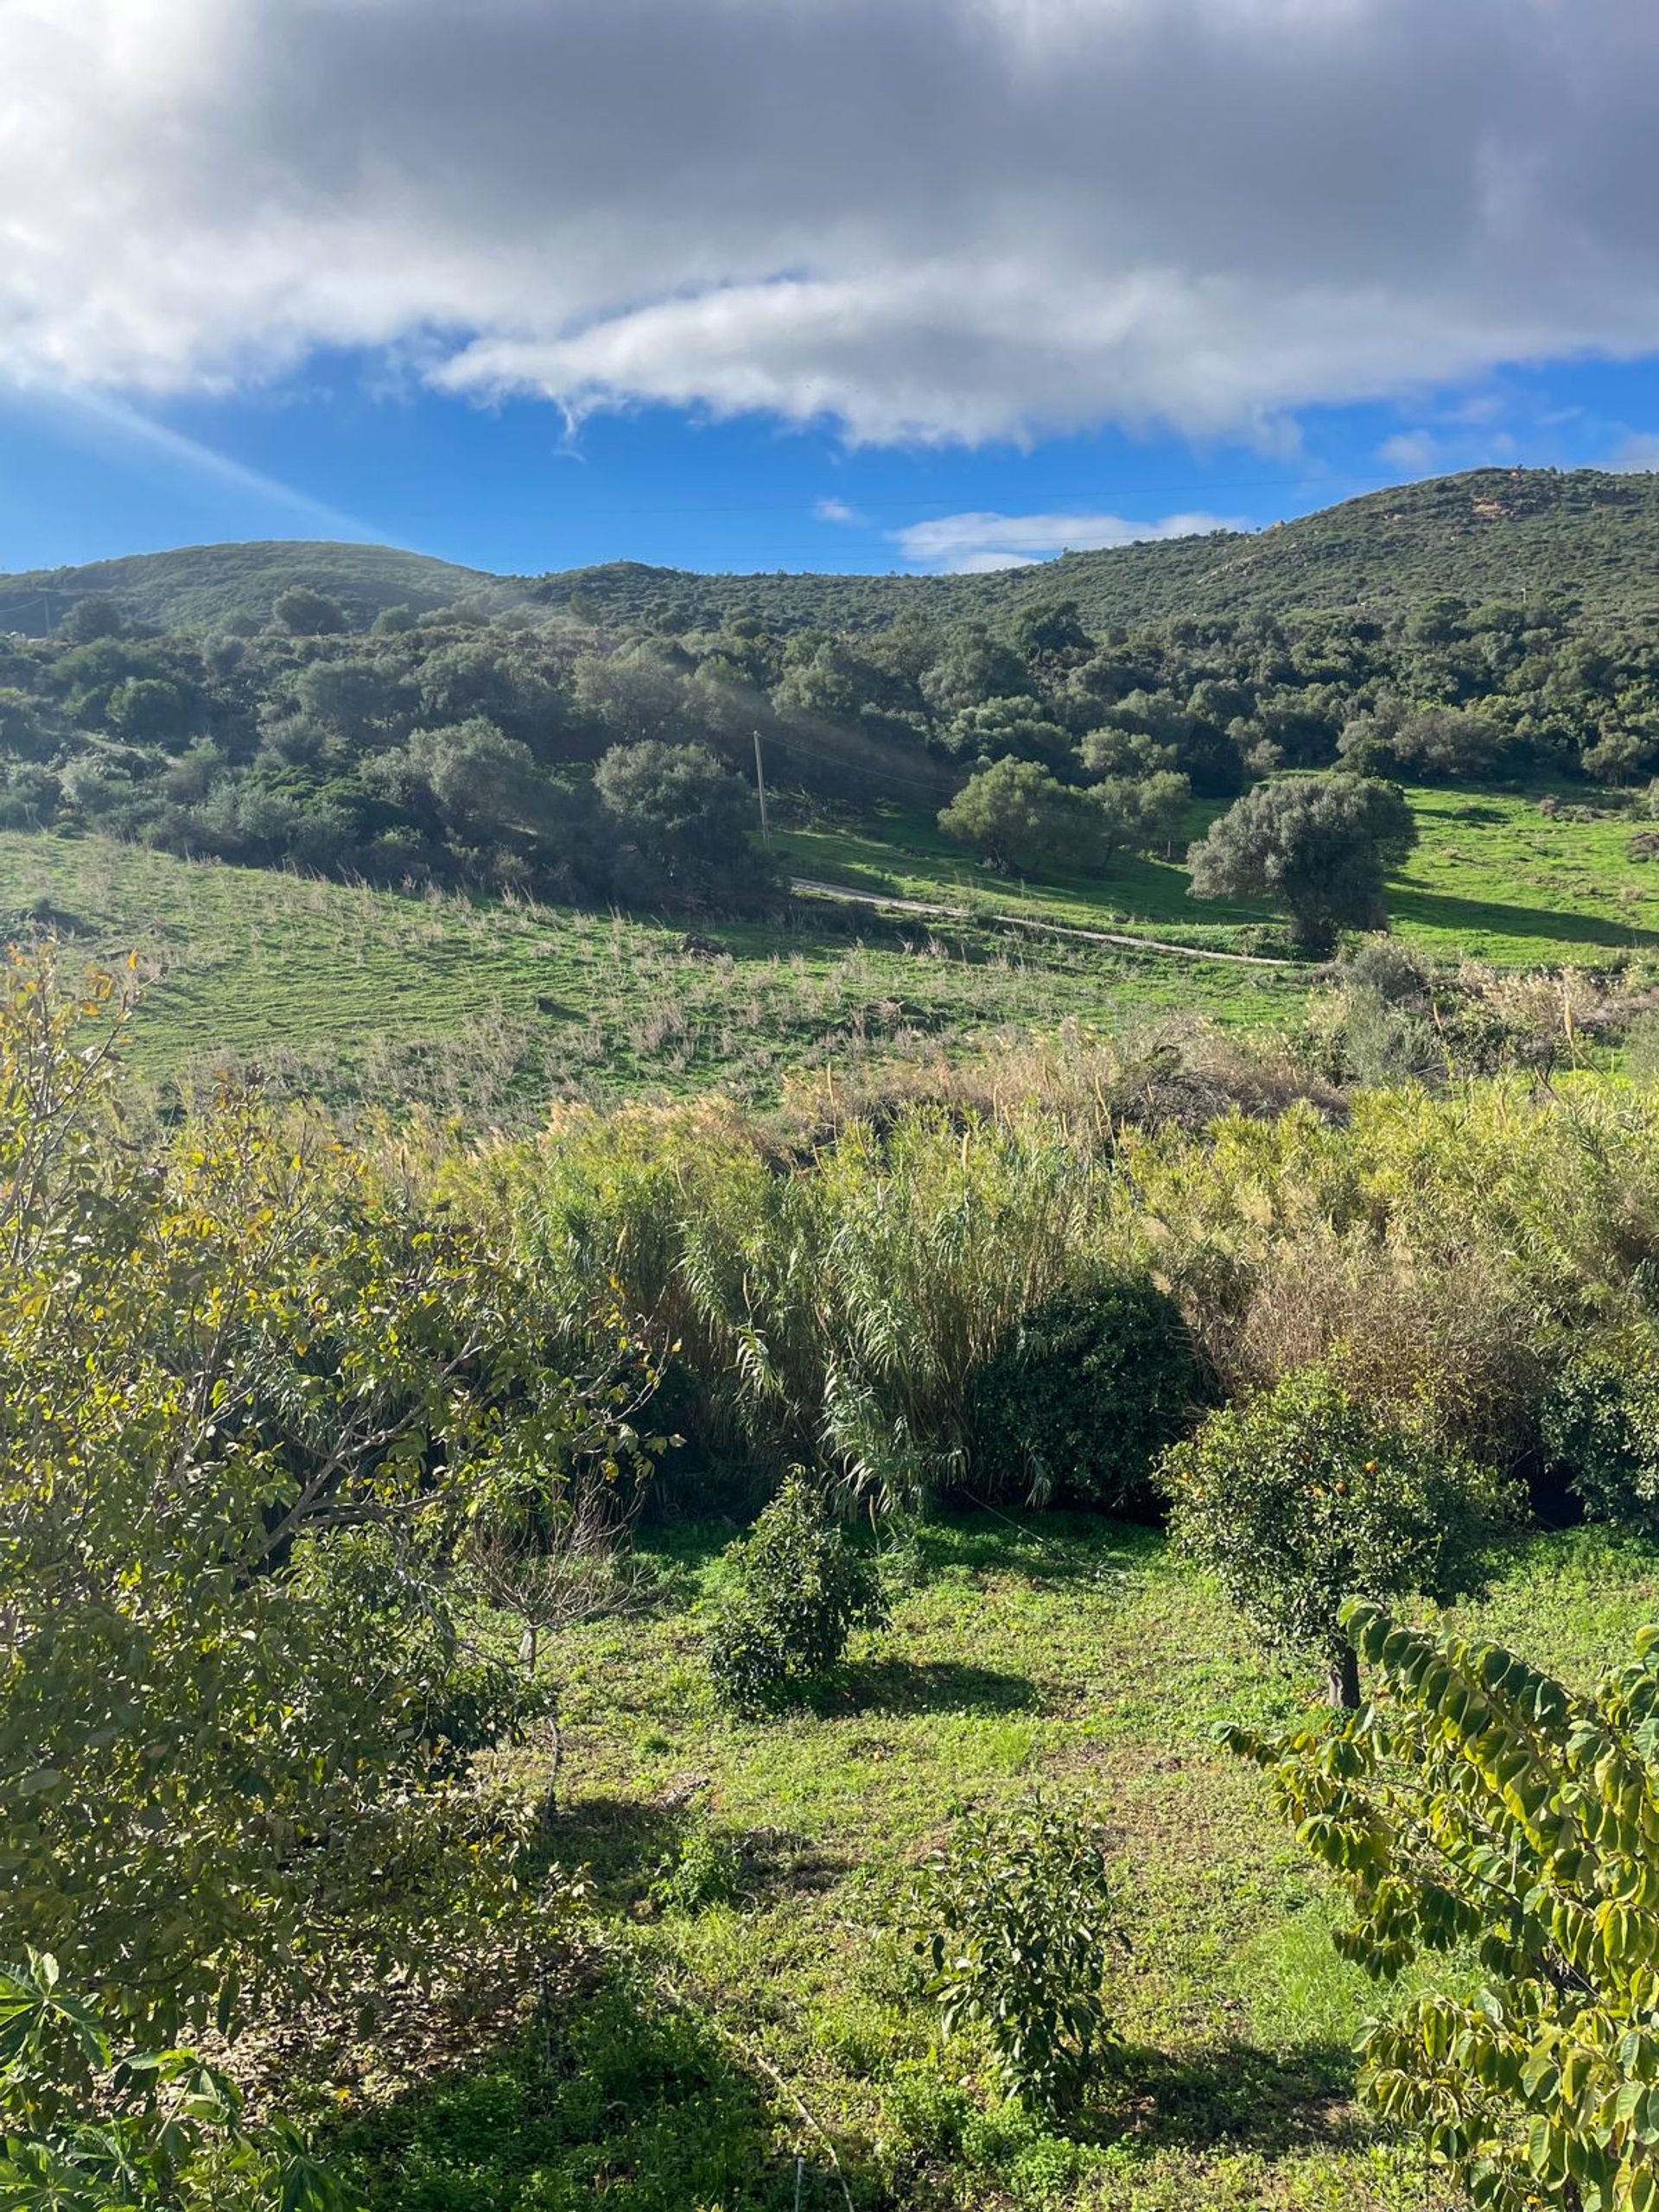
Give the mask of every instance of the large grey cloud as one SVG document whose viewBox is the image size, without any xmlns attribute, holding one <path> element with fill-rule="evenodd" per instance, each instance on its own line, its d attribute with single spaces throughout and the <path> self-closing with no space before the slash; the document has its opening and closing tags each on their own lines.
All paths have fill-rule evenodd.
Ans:
<svg viewBox="0 0 1659 2212">
<path fill-rule="evenodd" d="M 17 381 L 157 391 L 271 373 L 322 344 L 395 347 L 424 375 L 460 392 L 541 392 L 573 411 L 641 400 L 836 419 L 855 439 L 1020 436 L 1109 420 L 1263 435 L 1294 409 L 1478 375 L 1499 362 L 1659 348 L 1659 13 L 1648 0 L 7 0 L 0 10 L 0 373 Z"/>
</svg>

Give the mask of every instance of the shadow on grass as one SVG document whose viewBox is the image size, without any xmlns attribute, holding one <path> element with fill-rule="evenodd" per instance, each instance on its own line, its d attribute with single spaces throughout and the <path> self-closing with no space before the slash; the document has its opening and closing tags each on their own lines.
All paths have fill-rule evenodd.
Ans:
<svg viewBox="0 0 1659 2212">
<path fill-rule="evenodd" d="M 1318 2045 L 1274 2052 L 1240 2041 L 1230 2040 L 1179 2058 L 1138 2046 L 1127 2055 L 1119 2086 L 1125 2134 L 1146 2147 L 1203 2147 L 1219 2144 L 1271 2154 L 1365 2141 L 1373 2132 L 1353 2102 L 1354 2058 L 1347 2047 Z"/>
<path fill-rule="evenodd" d="M 916 1552 L 925 1574 L 929 1580 L 961 1573 L 1018 1574 L 1037 1585 L 1111 1581 L 1116 1576 L 1147 1566 L 1163 1548 L 1162 1535 L 1152 1528 L 1099 1515 L 1063 1510 L 1027 1511 L 981 1510 L 926 1522 L 915 1534 Z"/>
<path fill-rule="evenodd" d="M 561 1803 L 545 1834 L 548 1857 L 570 1871 L 585 1866 L 594 1887 L 595 1904 L 603 1911 L 621 1912 L 644 1891 L 661 1863 L 678 1848 L 687 1823 L 687 1804 L 596 1795 Z"/>
<path fill-rule="evenodd" d="M 796 2156 L 774 2143 L 775 2092 L 732 2043 L 620 1961 L 590 1986 L 551 1997 L 536 2022 L 507 2042 L 416 2086 L 346 2133 L 336 2145 L 338 2158 L 371 2212 L 569 2212 L 599 2197 L 621 2212 L 679 2212 L 716 2203 L 728 2212 L 829 2212 L 846 2201 L 823 2142 L 804 2132 L 798 2198 Z M 877 2202 L 877 2191 L 850 2149 L 836 2145 L 848 2186 L 860 2211 Z"/>
<path fill-rule="evenodd" d="M 1002 1713 L 1031 1708 L 1041 1701 L 1037 1686 L 1027 1676 L 955 1662 L 912 1662 L 895 1657 L 847 1664 L 838 1681 L 812 1700 L 811 1709 L 823 1713 L 861 1712 L 894 1714 L 924 1714 L 946 1712 Z"/>
<path fill-rule="evenodd" d="M 1514 937 L 1590 944 L 1611 950 L 1659 945 L 1659 932 L 1636 927 L 1615 918 L 1541 907 L 1535 908 L 1459 898 L 1445 893 L 1396 885 L 1387 894 L 1394 924 L 1406 923 L 1465 935 L 1477 931 Z"/>
</svg>

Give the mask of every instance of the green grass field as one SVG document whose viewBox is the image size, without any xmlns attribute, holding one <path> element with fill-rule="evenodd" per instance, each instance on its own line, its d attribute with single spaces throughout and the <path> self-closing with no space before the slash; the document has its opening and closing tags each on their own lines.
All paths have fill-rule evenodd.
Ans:
<svg viewBox="0 0 1659 2212">
<path fill-rule="evenodd" d="M 0 925 L 43 914 L 68 941 L 105 960 L 137 950 L 151 981 L 134 1023 L 135 1059 L 150 1078 L 237 1067 L 334 1103 L 408 1101 L 486 1119 L 523 1118 L 552 1094 L 594 1096 L 723 1088 L 747 1100 L 769 1100 L 791 1070 L 984 1048 L 1016 1030 L 1120 1032 L 1176 1014 L 1245 1026 L 1287 1019 L 1306 1001 L 1307 970 L 1230 965 L 999 926 L 997 912 L 1071 928 L 1123 930 L 1201 949 L 1258 949 L 1267 914 L 1193 903 L 1178 863 L 1125 859 L 1103 881 L 1034 886 L 1000 878 L 949 847 L 929 820 L 890 815 L 859 828 L 793 827 L 778 834 L 779 852 L 795 874 L 887 896 L 969 910 L 960 922 L 800 900 L 784 925 L 719 925 L 720 957 L 682 950 L 683 924 L 564 908 L 391 893 L 193 861 L 94 838 L 0 835 Z M 1529 799 L 1425 791 L 1414 795 L 1423 840 L 1391 895 L 1399 931 L 1437 957 L 1533 967 L 1659 951 L 1659 868 L 1627 859 L 1628 822 L 1551 819 Z"/>
<path fill-rule="evenodd" d="M 1534 966 L 1604 960 L 1617 952 L 1659 950 L 1659 866 L 1627 857 L 1632 817 L 1582 822 L 1544 815 L 1533 798 L 1422 788 L 1410 793 L 1421 842 L 1390 890 L 1391 915 L 1398 932 L 1444 961 L 1465 957 L 1503 965 Z M 1266 908 L 1194 902 L 1179 862 L 1123 856 L 1103 880 L 1023 885 L 976 864 L 924 819 L 892 814 L 874 828 L 791 830 L 777 841 L 798 874 L 887 894 L 949 904 L 971 895 L 1004 910 L 1068 926 L 1123 928 L 1224 948 L 1272 918 Z M 1218 809 L 1194 808 L 1188 834 L 1198 836 Z"/>
<path fill-rule="evenodd" d="M 655 1618 L 576 1630 L 555 1656 L 567 1746 L 553 1849 L 592 1871 L 599 1957 L 579 2001 L 555 2003 L 537 2029 L 379 2108 L 350 2139 L 374 2212 L 560 2212 L 599 2196 L 629 2212 L 790 2212 L 801 2157 L 803 2208 L 888 2207 L 894 2212 L 1040 2206 L 1116 2212 L 1419 2212 L 1440 2202 L 1413 2153 L 1377 2134 L 1355 2104 L 1351 2041 L 1379 1993 L 1330 1948 L 1331 1894 L 1266 1804 L 1261 1779 L 1213 1745 L 1215 1721 L 1288 1718 L 1306 1688 L 1256 1656 L 1230 1612 L 1146 1530 L 1081 1518 L 978 1516 L 927 1527 L 900 1574 L 891 1627 L 857 1643 L 844 1688 L 798 1716 L 749 1726 L 721 1716 L 705 1683 L 700 1649 L 729 1529 L 679 1534 L 656 1554 L 671 1595 Z M 1126 1948 L 1112 1992 L 1127 2046 L 1122 2066 L 1075 2132 L 1052 2135 L 998 2105 L 976 2044 L 936 2045 L 898 1928 L 908 1871 L 960 1807 L 1010 1802 L 1039 1786 L 1058 1802 L 1093 1806 L 1109 1833 Z M 1580 1684 L 1593 1680 L 1659 1606 L 1659 1554 L 1584 1534 L 1535 1540 L 1518 1554 L 1484 1603 L 1464 1615 Z"/>
<path fill-rule="evenodd" d="M 230 1065 L 331 1100 L 413 1100 L 487 1119 L 534 1110 L 550 1096 L 728 1089 L 747 1098 L 769 1098 L 789 1071 L 910 1052 L 963 1052 L 1010 1030 L 1053 1029 L 1065 1020 L 1109 1031 L 1170 1011 L 1247 1022 L 1295 1008 L 1306 988 L 1301 976 L 1228 969 L 969 926 L 945 929 L 813 902 L 781 925 L 714 925 L 724 955 L 683 952 L 683 925 L 570 909 L 402 894 L 201 863 L 110 842 L 0 835 L 0 914 L 15 928 L 38 910 L 74 945 L 107 961 L 136 948 L 151 980 L 133 1023 L 134 1060 L 150 1078 Z"/>
</svg>

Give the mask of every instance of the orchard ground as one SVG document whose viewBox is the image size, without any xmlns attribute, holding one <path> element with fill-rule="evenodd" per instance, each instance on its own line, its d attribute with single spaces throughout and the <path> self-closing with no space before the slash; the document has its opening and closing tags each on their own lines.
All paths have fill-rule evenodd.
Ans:
<svg viewBox="0 0 1659 2212">
<path fill-rule="evenodd" d="M 895 1564 L 892 1625 L 856 1640 L 842 1685 L 795 1716 L 753 1726 L 722 1716 L 709 1692 L 701 1653 L 728 1525 L 645 1539 L 668 1595 L 653 1617 L 575 1631 L 554 1656 L 566 1748 L 552 1851 L 592 1870 L 594 1956 L 581 1998 L 554 1998 L 527 2031 L 393 2097 L 346 2130 L 373 2212 L 544 2212 L 601 2198 L 627 2212 L 790 2212 L 801 2159 L 804 2208 L 1056 2208 L 1071 2212 L 1425 2212 L 1445 2202 L 1416 2152 L 1379 2133 L 1355 2106 L 1351 2040 L 1369 2012 L 1393 2000 L 1332 1950 L 1333 1899 L 1267 1802 L 1262 1777 L 1215 1745 L 1217 1720 L 1282 1721 L 1314 1687 L 1262 1657 L 1226 1605 L 1145 1529 L 1077 1516 L 979 1515 L 931 1522 Z M 974 2042 L 935 2048 L 930 2012 L 914 1991 L 901 1918 L 909 1871 L 962 1807 L 1007 1805 L 1036 1789 L 1096 1811 L 1109 1834 L 1124 1944 L 1111 1992 L 1125 2050 L 1077 2126 L 1055 2134 L 1001 2104 Z M 1535 1538 L 1514 1553 L 1484 1602 L 1453 1613 L 1453 1624 L 1509 1642 L 1575 1684 L 1589 1684 L 1659 1611 L 1659 1550 L 1584 1530 Z"/>
</svg>

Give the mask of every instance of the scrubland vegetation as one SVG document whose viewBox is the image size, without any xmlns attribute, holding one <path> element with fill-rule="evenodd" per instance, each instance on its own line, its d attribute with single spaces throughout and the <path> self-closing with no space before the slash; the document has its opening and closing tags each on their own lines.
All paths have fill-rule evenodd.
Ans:
<svg viewBox="0 0 1659 2212">
<path fill-rule="evenodd" d="M 560 2212 L 599 2199 L 641 2212 L 1014 2212 L 1020 2207 L 1649 2212 L 1659 2202 L 1659 1063 L 1651 874 L 1659 659 L 1642 608 L 1412 589 L 1377 610 L 1214 606 L 1133 626 L 1027 580 L 834 602 L 615 577 L 445 599 L 454 580 L 356 550 L 315 577 L 181 558 L 175 602 L 95 596 L 0 652 L 0 2205 L 91 2212 Z M 1283 582 L 1282 548 L 1231 538 L 1178 557 L 1259 561 Z M 1328 517 L 1295 558 L 1346 574 Z"/>
<path fill-rule="evenodd" d="M 1073 1048 L 746 1109 L 719 1099 L 561 1108 L 534 1134 L 472 1137 L 418 1112 L 379 1129 L 234 1090 L 181 1099 L 168 1120 L 124 1071 L 124 991 L 42 956 L 14 956 L 0 1012 L 6 1160 L 3 1955 L 4 2202 L 101 2204 L 663 2207 L 1370 2204 L 1647 2202 L 1650 1677 L 1642 1659 L 1589 1705 L 1653 1603 L 1659 1108 L 1643 1083 L 1564 1066 L 1361 1088 L 1280 1039 L 1134 1066 Z M 1382 945 L 1343 988 L 1401 1014 L 1431 986 Z M 1324 1876 L 1277 1821 L 1290 1806 Z"/>
</svg>

